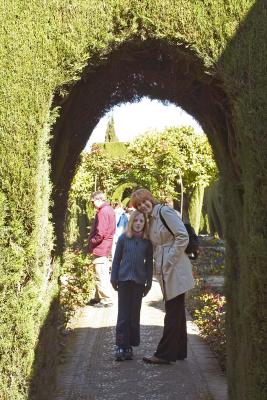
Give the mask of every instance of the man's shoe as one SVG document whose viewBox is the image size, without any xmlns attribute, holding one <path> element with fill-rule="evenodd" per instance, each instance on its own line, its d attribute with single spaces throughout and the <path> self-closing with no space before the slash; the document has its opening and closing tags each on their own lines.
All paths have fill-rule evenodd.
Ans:
<svg viewBox="0 0 267 400">
<path fill-rule="evenodd" d="M 103 306 L 107 308 L 109 307 L 112 307 L 113 305 L 113 303 L 101 303 L 105 305 Z"/>
<path fill-rule="evenodd" d="M 125 351 L 125 360 L 133 360 L 133 351 L 132 347 L 128 347 L 130 348 L 126 348 Z"/>
<path fill-rule="evenodd" d="M 105 306 L 106 305 L 101 302 L 97 302 L 99 303 L 95 303 L 94 306 L 93 304 L 94 308 L 104 308 Z"/>
<path fill-rule="evenodd" d="M 170 362 L 161 358 L 159 358 L 153 355 L 154 356 L 147 357 L 143 357 L 143 361 L 150 364 L 170 364 Z"/>
<path fill-rule="evenodd" d="M 125 352 L 123 348 L 117 347 L 115 355 L 115 360 L 118 361 L 124 361 L 125 359 Z"/>
<path fill-rule="evenodd" d="M 100 300 L 94 299 L 95 298 L 91 299 L 87 302 L 87 306 L 88 305 L 94 306 L 100 302 Z"/>
<path fill-rule="evenodd" d="M 114 304 L 110 303 L 104 303 L 100 301 L 100 302 L 97 303 L 93 306 L 96 308 L 107 308 L 112 306 Z"/>
</svg>

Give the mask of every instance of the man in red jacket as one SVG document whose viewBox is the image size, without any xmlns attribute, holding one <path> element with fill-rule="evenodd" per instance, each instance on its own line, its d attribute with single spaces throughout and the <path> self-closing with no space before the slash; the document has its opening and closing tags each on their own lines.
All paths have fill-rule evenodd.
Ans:
<svg viewBox="0 0 267 400">
<path fill-rule="evenodd" d="M 89 237 L 89 252 L 93 254 L 93 261 L 95 269 L 95 281 L 96 279 L 95 297 L 89 302 L 96 307 L 107 307 L 113 305 L 109 272 L 110 261 L 109 263 L 109 254 L 110 256 L 113 241 L 113 237 L 116 229 L 116 220 L 115 213 L 112 207 L 106 202 L 104 192 L 98 191 L 93 193 L 92 200 L 97 211 L 91 230 Z"/>
</svg>

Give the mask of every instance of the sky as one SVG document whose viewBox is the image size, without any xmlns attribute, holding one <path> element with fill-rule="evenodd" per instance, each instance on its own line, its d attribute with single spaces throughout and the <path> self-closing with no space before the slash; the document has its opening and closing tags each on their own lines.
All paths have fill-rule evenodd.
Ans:
<svg viewBox="0 0 267 400">
<path fill-rule="evenodd" d="M 137 136 L 149 130 L 163 130 L 167 127 L 174 126 L 178 127 L 183 125 L 192 126 L 198 134 L 204 131 L 192 116 L 188 114 L 180 108 L 170 103 L 163 103 L 157 100 L 152 100 L 144 96 L 139 102 L 131 103 L 123 103 L 120 105 L 114 107 L 107 113 L 101 119 L 93 131 L 85 148 L 85 151 L 90 151 L 91 145 L 94 143 L 99 143 L 104 142 L 105 134 L 109 118 L 113 115 L 116 135 L 120 141 L 125 142 L 133 140 Z"/>
</svg>

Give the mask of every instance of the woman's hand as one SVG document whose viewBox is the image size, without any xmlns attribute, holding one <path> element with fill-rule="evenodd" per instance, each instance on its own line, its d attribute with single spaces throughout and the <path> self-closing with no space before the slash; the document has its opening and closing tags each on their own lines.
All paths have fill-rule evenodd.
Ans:
<svg viewBox="0 0 267 400">
<path fill-rule="evenodd" d="M 152 286 L 146 285 L 143 292 L 143 297 L 145 297 L 150 290 L 152 288 L 150 287 Z"/>
<path fill-rule="evenodd" d="M 117 291 L 118 291 L 118 281 L 111 281 L 111 284 L 114 290 Z"/>
</svg>

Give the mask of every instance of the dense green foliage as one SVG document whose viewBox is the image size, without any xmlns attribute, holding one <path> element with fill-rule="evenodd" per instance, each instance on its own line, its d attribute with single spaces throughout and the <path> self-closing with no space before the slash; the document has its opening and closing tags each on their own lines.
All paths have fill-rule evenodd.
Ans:
<svg viewBox="0 0 267 400">
<path fill-rule="evenodd" d="M 123 203 L 126 207 L 129 203 L 130 198 L 124 196 L 125 192 L 129 191 L 131 193 L 137 186 L 138 185 L 134 182 L 125 182 L 127 183 L 123 183 L 116 187 L 114 193 L 113 191 L 112 199 L 112 203 L 117 201 L 118 202 L 123 202 Z"/>
<path fill-rule="evenodd" d="M 51 258 L 53 243 L 53 227 L 49 210 L 51 200 L 50 167 L 52 176 L 54 207 L 54 226 L 58 237 L 62 235 L 70 183 L 74 175 L 79 155 L 95 125 L 107 109 L 118 102 L 133 100 L 136 96 L 147 95 L 179 104 L 199 120 L 208 136 L 223 179 L 225 234 L 227 241 L 227 293 L 228 369 L 230 398 L 236 400 L 261 400 L 266 398 L 266 345 L 267 341 L 266 306 L 267 212 L 266 203 L 267 139 L 265 134 L 267 74 L 265 70 L 267 57 L 266 30 L 266 0 L 179 0 L 71 0 L 30 0 L 12 0 L 0 3 L 0 151 L 1 155 L 0 182 L 0 252 L 1 256 L 0 277 L 0 349 L 1 399 L 25 400 L 28 396 L 30 377 L 33 373 L 34 349 L 56 291 L 57 273 L 55 258 Z M 58 114 L 58 120 L 52 132 L 51 127 Z M 49 358 L 56 356 L 53 350 Z"/>
<path fill-rule="evenodd" d="M 200 231 L 201 223 L 201 219 L 203 207 L 203 200 L 205 187 L 204 184 L 200 184 L 196 186 L 195 186 L 192 194 L 190 198 L 189 211 L 189 218 L 190 222 L 194 228 L 197 233 Z M 210 230 L 208 227 L 207 231 L 210 232 Z"/>
<path fill-rule="evenodd" d="M 222 181 L 218 180 L 205 189 L 204 200 L 204 215 L 206 215 L 208 219 L 209 227 L 209 231 L 213 234 L 217 234 L 221 237 L 225 236 L 224 235 L 224 231 L 225 227 L 224 228 L 225 221 L 223 208 L 223 204 Z"/>
<path fill-rule="evenodd" d="M 145 135 L 138 138 L 130 144 L 129 151 L 132 157 L 129 162 L 129 168 L 125 172 L 125 176 L 127 181 L 137 182 L 139 186 L 148 187 L 158 199 L 163 200 L 166 198 L 171 198 L 175 199 L 177 195 L 176 189 L 179 184 L 179 179 L 182 178 L 184 191 L 186 195 L 190 198 L 195 188 L 200 185 L 207 186 L 211 180 L 216 177 L 217 171 L 210 146 L 205 135 L 196 134 L 192 127 L 183 127 L 181 128 L 167 128 L 164 132 Z"/>
<path fill-rule="evenodd" d="M 149 132 L 139 137 L 124 147 L 119 155 L 112 151 L 111 142 L 108 149 L 101 145 L 94 145 L 91 153 L 83 154 L 81 165 L 74 179 L 69 199 L 68 228 L 67 240 L 71 244 L 81 244 L 87 235 L 83 227 L 85 223 L 92 215 L 89 202 L 91 193 L 95 190 L 103 190 L 112 201 L 123 201 L 128 190 L 137 187 L 148 187 L 159 200 L 173 199 L 180 200 L 180 190 L 177 194 L 177 187 L 179 180 L 183 179 L 183 189 L 189 200 L 194 199 L 194 208 L 192 205 L 190 212 L 196 216 L 192 222 L 198 232 L 204 187 L 216 178 L 217 172 L 211 149 L 205 135 L 196 134 L 191 126 L 181 128 L 169 128 L 162 132 Z M 202 197 L 196 200 L 194 194 L 199 192 L 199 187 L 202 187 Z M 79 218 L 82 213 L 85 218 Z M 114 143 L 115 148 L 118 143 Z"/>
<path fill-rule="evenodd" d="M 94 288 L 94 281 L 93 266 L 91 257 L 79 250 L 73 251 L 73 249 L 68 249 L 64 252 L 63 263 L 60 279 L 60 300 L 61 308 L 65 321 L 69 321 L 68 320 L 78 306 L 83 306 L 92 296 Z"/>
</svg>

